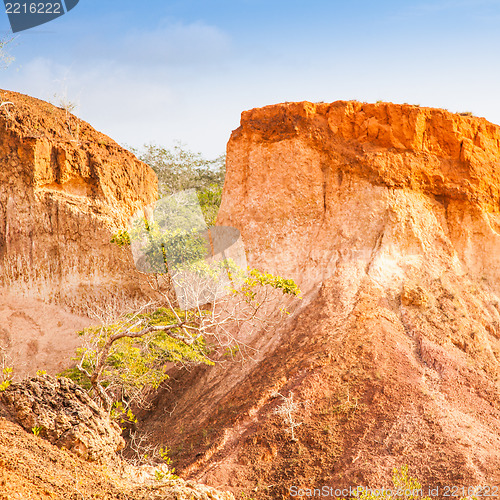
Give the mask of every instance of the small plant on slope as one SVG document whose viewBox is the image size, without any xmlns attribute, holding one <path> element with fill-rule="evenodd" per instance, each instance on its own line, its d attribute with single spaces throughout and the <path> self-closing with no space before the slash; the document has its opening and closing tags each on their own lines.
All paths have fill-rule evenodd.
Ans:
<svg viewBox="0 0 500 500">
<path fill-rule="evenodd" d="M 308 401 L 301 403 L 294 401 L 294 395 L 291 391 L 290 395 L 286 397 L 280 393 L 276 393 L 276 396 L 282 397 L 283 403 L 274 410 L 274 414 L 278 415 L 282 418 L 284 422 L 288 427 L 288 431 L 290 432 L 292 441 L 294 442 L 298 441 L 295 435 L 295 428 L 301 425 L 304 423 L 297 420 L 297 415 L 302 407 L 308 405 Z"/>
<path fill-rule="evenodd" d="M 4 349 L 0 347 L 0 392 L 4 391 L 10 386 L 12 382 L 13 372 L 13 367 L 8 364 L 7 356 Z"/>
<path fill-rule="evenodd" d="M 393 468 L 393 474 L 392 478 L 393 488 L 362 488 L 354 492 L 354 498 L 361 500 L 434 500 L 429 496 L 424 496 L 424 491 L 422 486 L 418 479 L 414 478 L 409 475 L 409 467 L 405 465 L 398 468 Z M 460 500 L 478 500 L 476 496 L 461 497 Z M 458 494 L 454 497 L 458 499 Z"/>
</svg>

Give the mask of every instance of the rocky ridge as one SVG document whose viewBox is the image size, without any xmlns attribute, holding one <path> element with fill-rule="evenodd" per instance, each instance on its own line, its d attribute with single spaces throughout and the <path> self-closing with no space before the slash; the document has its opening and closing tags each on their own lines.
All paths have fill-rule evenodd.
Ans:
<svg viewBox="0 0 500 500">
<path fill-rule="evenodd" d="M 67 378 L 53 378 L 47 375 L 43 375 L 12 384 L 6 390 L 0 393 L 0 404 L 3 403 L 8 415 L 28 432 L 34 432 L 54 445 L 72 452 L 88 461 L 104 461 L 113 459 L 116 453 L 125 447 L 125 443 L 121 435 L 122 431 L 118 424 L 110 421 L 109 417 L 88 395 L 86 391 Z"/>
<path fill-rule="evenodd" d="M 292 487 L 346 487 L 361 484 L 391 488 L 392 468 L 406 464 L 425 486 L 500 484 L 500 229 L 500 128 L 482 118 L 463 116 L 438 109 L 388 103 L 371 104 L 341 101 L 333 103 L 285 103 L 243 112 L 240 127 L 233 132 L 227 148 L 227 172 L 218 224 L 237 227 L 242 235 L 250 265 L 295 279 L 304 291 L 304 299 L 285 325 L 271 333 L 257 333 L 251 344 L 259 347 L 259 356 L 230 368 L 201 369 L 190 375 L 176 375 L 179 388 L 163 394 L 143 427 L 171 442 L 178 467 L 185 474 L 214 486 L 223 484 L 259 498 L 288 498 Z M 276 392 L 298 403 L 296 441 L 290 440 L 290 430 L 276 412 L 283 402 Z M 191 401 L 198 401 L 196 416 L 190 409 Z"/>
<path fill-rule="evenodd" d="M 80 341 L 74 333 L 90 323 L 89 317 L 102 309 L 118 307 L 132 303 L 145 292 L 144 280 L 136 270 L 127 252 L 111 243 L 112 235 L 127 225 L 127 220 L 137 209 L 157 199 L 157 178 L 152 170 L 115 142 L 63 108 L 14 92 L 0 90 L 0 345 L 16 367 L 16 376 L 33 375 L 37 369 L 46 369 L 51 375 L 62 371 Z"/>
<path fill-rule="evenodd" d="M 68 379 L 40 375 L 11 385 L 0 395 L 0 499 L 23 498 L 78 499 L 83 498 L 155 500 L 163 499 L 182 500 L 235 500 L 232 495 L 203 485 L 178 479 L 162 479 L 168 472 L 168 466 L 134 466 L 124 461 L 115 453 L 125 446 L 120 427 L 109 419 L 108 415 L 92 401 L 84 390 Z"/>
<path fill-rule="evenodd" d="M 53 375 L 67 367 L 80 341 L 76 333 L 91 322 L 89 315 L 101 309 L 108 312 L 134 303 L 148 293 L 127 252 L 111 242 L 112 234 L 124 227 L 133 212 L 157 199 L 157 179 L 152 170 L 109 138 L 63 108 L 14 92 L 0 91 L 0 363 L 13 367 L 16 380 L 41 368 Z M 172 499 L 185 500 L 235 500 L 231 494 L 181 479 L 161 480 L 166 466 L 131 466 L 115 454 L 124 446 L 121 430 L 89 397 L 86 392 L 68 379 L 39 375 L 12 384 L 0 393 L 0 499 L 23 498 L 72 499 L 93 498 L 131 500 Z"/>
</svg>

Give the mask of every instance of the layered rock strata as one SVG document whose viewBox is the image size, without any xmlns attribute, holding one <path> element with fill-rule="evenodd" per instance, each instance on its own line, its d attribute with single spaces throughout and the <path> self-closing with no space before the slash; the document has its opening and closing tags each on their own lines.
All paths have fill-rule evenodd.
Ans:
<svg viewBox="0 0 500 500">
<path fill-rule="evenodd" d="M 110 242 L 113 232 L 126 226 L 128 218 L 139 208 L 157 199 L 157 180 L 153 171 L 112 140 L 66 110 L 36 99 L 13 92 L 0 91 L 0 273 L 3 283 L 10 291 L 22 290 L 46 301 L 63 302 L 80 307 L 90 300 L 101 300 L 111 288 L 120 289 L 127 294 L 138 286 L 131 274 L 132 267 L 118 247 Z"/>
</svg>

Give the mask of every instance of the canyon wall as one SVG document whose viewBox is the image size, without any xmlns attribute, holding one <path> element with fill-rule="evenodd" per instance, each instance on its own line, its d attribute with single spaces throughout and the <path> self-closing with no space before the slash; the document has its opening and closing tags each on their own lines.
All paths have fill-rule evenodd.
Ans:
<svg viewBox="0 0 500 500">
<path fill-rule="evenodd" d="M 143 278 L 136 272 L 128 251 L 111 243 L 113 234 L 127 225 L 128 218 L 139 208 L 157 199 L 157 179 L 153 171 L 116 143 L 64 109 L 15 92 L 0 91 L 0 347 L 5 350 L 18 375 L 32 374 L 39 368 L 55 373 L 66 366 L 80 341 L 75 332 L 96 319 L 87 317 L 101 308 L 116 307 L 138 299 L 144 288 Z"/>
<path fill-rule="evenodd" d="M 140 430 L 150 433 L 152 443 L 168 443 L 176 469 L 187 476 L 259 499 L 290 497 L 290 487 L 345 487 L 363 484 L 389 488 L 392 468 L 407 464 L 426 486 L 500 484 L 500 128 L 481 118 L 450 113 L 444 110 L 386 103 L 335 102 L 330 104 L 283 103 L 242 113 L 241 126 L 233 132 L 227 148 L 227 172 L 218 224 L 235 227 L 241 231 L 251 266 L 296 279 L 305 297 L 291 307 L 292 314 L 275 328 L 254 332 L 244 341 L 255 354 L 232 363 L 224 359 L 214 367 L 172 371 L 172 387 L 160 392 L 151 411 L 142 415 Z M 12 351 L 39 359 L 42 345 L 46 355 L 63 359 L 70 350 L 68 332 L 89 319 L 71 314 L 103 301 L 118 290 L 126 300 L 141 292 L 141 283 L 126 251 L 110 244 L 111 236 L 137 208 L 156 199 L 156 179 L 149 169 L 110 140 L 64 110 L 15 93 L 0 92 L 0 239 L 2 290 L 0 297 L 0 340 Z M 279 407 L 293 396 L 297 411 L 296 441 L 279 413 Z M 18 349 L 23 335 L 26 351 Z M 68 339 L 68 349 L 57 350 Z"/>
<path fill-rule="evenodd" d="M 0 126 L 0 274 L 10 290 L 24 287 L 33 293 L 35 289 L 42 300 L 80 303 L 112 287 L 124 289 L 134 287 L 130 266 L 121 250 L 110 242 L 113 232 L 126 226 L 128 218 L 139 208 L 155 200 L 157 196 L 157 180 L 153 171 L 116 143 L 67 111 L 45 102 L 12 92 L 1 91 Z"/>
<path fill-rule="evenodd" d="M 392 467 L 410 466 L 410 472 L 427 487 L 500 485 L 500 128 L 481 118 L 450 113 L 444 110 L 386 103 L 335 102 L 330 104 L 302 102 L 278 104 L 242 113 L 241 126 L 233 132 L 227 147 L 227 171 L 218 223 L 240 229 L 251 266 L 296 279 L 304 292 L 304 299 L 294 306 L 292 314 L 274 330 L 258 332 L 247 344 L 257 349 L 252 359 L 176 376 L 171 391 L 165 391 L 143 428 L 171 443 L 173 459 L 183 473 L 213 485 L 226 485 L 259 499 L 290 497 L 290 488 L 346 488 L 361 485 L 391 488 Z M 291 439 L 290 424 L 278 415 L 285 404 L 292 408 L 296 440 Z"/>
</svg>

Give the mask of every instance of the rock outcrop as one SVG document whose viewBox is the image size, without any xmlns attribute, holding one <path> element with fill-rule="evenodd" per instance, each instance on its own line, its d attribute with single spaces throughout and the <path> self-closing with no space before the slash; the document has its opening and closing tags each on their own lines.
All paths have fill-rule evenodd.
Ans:
<svg viewBox="0 0 500 500">
<path fill-rule="evenodd" d="M 489 279 L 495 287 L 500 271 L 499 237 L 500 211 L 500 127 L 480 118 L 459 115 L 443 110 L 387 103 L 371 104 L 339 101 L 331 104 L 291 103 L 255 109 L 242 113 L 241 126 L 232 134 L 227 153 L 227 173 L 222 204 L 218 221 L 241 229 L 253 263 L 296 278 L 303 285 L 315 283 L 333 275 L 341 263 L 355 260 L 363 267 L 370 266 L 369 274 L 385 284 L 413 262 L 416 267 L 425 262 L 435 263 L 438 267 L 452 265 L 456 273 L 471 272 L 475 277 Z"/>
<path fill-rule="evenodd" d="M 116 143 L 67 111 L 45 102 L 13 92 L 0 91 L 0 346 L 16 369 L 16 376 L 34 375 L 35 371 L 43 368 L 53 375 L 66 367 L 80 340 L 74 333 L 90 323 L 89 314 L 110 307 L 118 308 L 133 302 L 146 291 L 143 279 L 136 270 L 127 251 L 111 243 L 112 235 L 127 225 L 127 220 L 137 209 L 154 201 L 157 196 L 157 179 L 153 171 Z"/>
<path fill-rule="evenodd" d="M 154 201 L 157 196 L 157 180 L 153 171 L 116 143 L 67 111 L 45 102 L 13 92 L 0 91 L 0 272 L 2 283 L 11 290 L 21 289 L 49 301 L 69 304 L 76 308 L 91 300 L 101 300 L 111 288 L 120 289 L 126 294 L 137 288 L 137 279 L 132 277 L 130 263 L 124 263 L 123 251 L 110 243 L 112 232 L 124 227 L 135 210 Z"/>
<path fill-rule="evenodd" d="M 178 378 L 179 389 L 163 395 L 145 427 L 170 440 L 179 469 L 213 485 L 227 484 L 259 498 L 290 498 L 290 487 L 391 487 L 392 468 L 406 464 L 425 486 L 500 485 L 500 128 L 482 119 L 435 109 L 387 103 L 336 102 L 331 104 L 284 103 L 242 113 L 241 126 L 233 132 L 227 148 L 227 172 L 218 224 L 239 228 L 250 265 L 295 279 L 305 292 L 301 307 L 273 334 L 257 334 L 261 349 L 256 359 L 231 368 L 204 370 Z M 283 400 L 274 396 L 277 392 L 296 401 L 297 442 L 290 439 L 289 425 L 274 412 Z M 197 400 L 196 415 L 189 408 Z"/>
<path fill-rule="evenodd" d="M 0 394 L 0 498 L 16 498 L 21 494 L 26 498 L 37 497 L 58 498 L 89 497 L 130 500 L 174 499 L 181 500 L 235 500 L 230 492 L 219 491 L 205 485 L 183 480 L 170 475 L 171 468 L 165 464 L 154 466 L 129 464 L 116 454 L 125 444 L 119 425 L 112 421 L 106 412 L 96 405 L 83 389 L 67 378 L 54 378 L 47 375 L 41 375 L 11 385 Z"/>
<path fill-rule="evenodd" d="M 19 426 L 0 417 L 0 496 L 1 500 L 37 498 L 49 498 L 53 500 L 60 500 L 90 498 L 100 498 L 110 500 L 158 500 L 162 499 L 191 500 L 234 500 L 234 495 L 192 482 L 186 482 L 180 479 L 161 482 L 154 478 L 146 484 L 141 484 L 136 481 L 135 468 L 126 466 L 124 470 L 115 463 L 91 463 L 67 451 L 59 449 L 41 438 L 25 431 Z"/>
<path fill-rule="evenodd" d="M 5 391 L 0 393 L 0 401 L 5 407 L 11 418 L 28 432 L 32 432 L 61 448 L 72 452 L 86 460 L 103 462 L 114 459 L 116 453 L 125 446 L 119 425 L 111 421 L 106 413 L 94 403 L 83 389 L 67 378 L 54 378 L 47 375 L 43 375 L 10 385 Z"/>
</svg>

